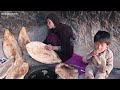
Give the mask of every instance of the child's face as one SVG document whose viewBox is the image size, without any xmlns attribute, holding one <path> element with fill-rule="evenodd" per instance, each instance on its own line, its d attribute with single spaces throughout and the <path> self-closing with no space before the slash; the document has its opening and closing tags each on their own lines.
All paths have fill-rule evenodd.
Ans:
<svg viewBox="0 0 120 90">
<path fill-rule="evenodd" d="M 103 42 L 104 43 L 96 42 L 94 44 L 95 49 L 99 51 L 99 53 L 103 52 L 108 46 L 107 44 Z"/>
</svg>

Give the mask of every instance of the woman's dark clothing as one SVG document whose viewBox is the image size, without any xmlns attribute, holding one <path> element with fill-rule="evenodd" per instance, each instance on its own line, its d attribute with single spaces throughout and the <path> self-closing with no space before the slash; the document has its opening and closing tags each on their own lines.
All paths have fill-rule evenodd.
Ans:
<svg viewBox="0 0 120 90">
<path fill-rule="evenodd" d="M 47 37 L 44 42 L 46 44 L 50 44 L 54 46 L 61 46 L 61 51 L 55 51 L 61 59 L 63 62 L 64 62 L 70 58 L 72 57 L 73 51 L 73 45 L 71 44 L 71 40 L 73 37 L 72 28 L 68 25 L 60 23 L 60 19 L 59 18 L 56 14 L 52 13 L 50 14 L 46 17 L 46 20 L 49 19 L 54 23 L 55 27 L 54 29 L 49 30 L 48 36 Z"/>
<path fill-rule="evenodd" d="M 70 30 L 72 30 L 70 27 L 70 26 L 64 24 L 60 24 L 60 26 L 59 26 L 54 29 L 49 30 L 48 36 L 47 37 L 44 41 L 45 44 L 50 44 L 54 46 L 61 46 L 61 51 L 55 51 L 61 59 L 62 61 L 63 62 L 64 62 L 70 58 L 72 57 L 73 51 L 73 45 L 71 44 L 71 40 L 69 39 L 71 39 L 69 35 Z"/>
</svg>

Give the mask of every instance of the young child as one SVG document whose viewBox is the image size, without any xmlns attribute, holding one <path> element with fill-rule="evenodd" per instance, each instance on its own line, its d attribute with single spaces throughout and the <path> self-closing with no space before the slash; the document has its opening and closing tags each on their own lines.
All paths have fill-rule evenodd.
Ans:
<svg viewBox="0 0 120 90">
<path fill-rule="evenodd" d="M 87 67 L 86 65 L 85 74 L 85 78 L 88 79 L 103 79 L 107 78 L 113 68 L 113 54 L 112 52 L 108 47 L 111 41 L 111 37 L 109 33 L 105 31 L 98 31 L 94 37 L 94 50 L 92 50 L 85 58 L 84 56 L 83 62 L 88 63 Z"/>
</svg>

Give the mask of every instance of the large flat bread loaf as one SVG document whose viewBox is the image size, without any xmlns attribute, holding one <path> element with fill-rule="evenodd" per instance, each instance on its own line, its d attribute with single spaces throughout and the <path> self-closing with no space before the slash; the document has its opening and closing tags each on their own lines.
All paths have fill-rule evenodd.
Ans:
<svg viewBox="0 0 120 90">
<path fill-rule="evenodd" d="M 26 44 L 30 42 L 29 35 L 28 37 L 27 31 L 25 27 L 21 27 L 23 28 L 20 30 L 18 41 L 21 49 L 23 53 L 27 53 L 26 46 Z"/>
<path fill-rule="evenodd" d="M 15 60 L 19 57 L 23 55 L 22 54 L 19 46 L 15 38 L 8 29 L 6 29 L 4 34 L 3 41 L 3 50 L 6 57 L 9 58 L 12 56 L 16 59 Z"/>
<path fill-rule="evenodd" d="M 59 75 L 61 79 L 78 79 L 79 74 L 78 71 L 78 70 L 71 66 L 67 64 L 61 63 L 57 65 L 56 66 L 55 70 L 56 74 L 58 74 Z"/>
<path fill-rule="evenodd" d="M 45 44 L 41 42 L 33 41 L 35 42 L 31 42 L 26 45 L 26 47 L 27 51 L 32 58 L 42 63 L 49 64 L 60 63 L 61 61 L 61 60 L 55 52 L 56 51 L 51 50 L 51 51 L 46 49 L 45 46 L 47 44 Z"/>
<path fill-rule="evenodd" d="M 15 61 L 12 67 L 8 72 L 5 78 L 6 79 L 24 79 L 24 77 L 27 73 L 29 69 L 29 66 L 27 62 L 24 62 L 26 61 L 21 58 L 19 58 L 16 60 Z"/>
</svg>

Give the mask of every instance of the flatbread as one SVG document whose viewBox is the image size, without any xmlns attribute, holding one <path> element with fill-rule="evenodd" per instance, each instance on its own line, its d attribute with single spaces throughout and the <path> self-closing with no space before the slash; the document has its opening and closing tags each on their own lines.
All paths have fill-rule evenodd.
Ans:
<svg viewBox="0 0 120 90">
<path fill-rule="evenodd" d="M 7 73 L 5 79 L 23 79 L 27 72 L 28 72 L 29 68 L 29 66 L 27 62 L 24 61 L 26 60 L 23 60 L 21 51 L 19 46 L 15 38 L 10 32 L 8 29 L 6 29 L 4 34 L 3 41 L 3 49 L 4 53 L 6 56 L 8 58 L 12 56 L 13 56 L 15 61 L 14 62 L 11 68 Z"/>
<path fill-rule="evenodd" d="M 45 49 L 45 45 L 47 45 L 41 42 L 33 41 L 35 42 L 31 42 L 26 45 L 26 48 L 29 55 L 34 59 L 42 63 L 49 64 L 60 63 L 61 61 L 61 60 L 57 55 L 55 52 L 56 51 L 50 50 L 52 51 Z"/>
<path fill-rule="evenodd" d="M 18 41 L 21 49 L 24 54 L 28 53 L 27 52 L 26 48 L 26 44 L 30 42 L 30 40 L 25 27 L 21 27 L 23 28 L 20 30 Z"/>
<path fill-rule="evenodd" d="M 27 73 L 29 69 L 29 66 L 27 62 L 24 62 L 26 61 L 21 58 L 20 58 L 16 60 L 15 61 L 15 62 L 11 69 L 9 70 L 5 78 L 6 79 L 24 79 L 24 77 Z"/>
<path fill-rule="evenodd" d="M 20 48 L 15 38 L 10 32 L 8 29 L 6 29 L 4 34 L 3 41 L 3 50 L 6 57 L 9 58 L 12 56 L 16 59 L 15 60 L 22 55 Z"/>
<path fill-rule="evenodd" d="M 67 64 L 61 63 L 57 65 L 56 65 L 55 69 L 55 73 L 59 75 L 61 79 L 78 79 L 79 74 L 78 71 L 78 70 L 71 66 Z"/>
<path fill-rule="evenodd" d="M 14 63 L 14 58 L 11 58 L 7 59 L 7 61 L 1 64 L 0 65 L 0 79 L 2 79 L 6 76 L 8 71 L 10 70 Z"/>
</svg>

